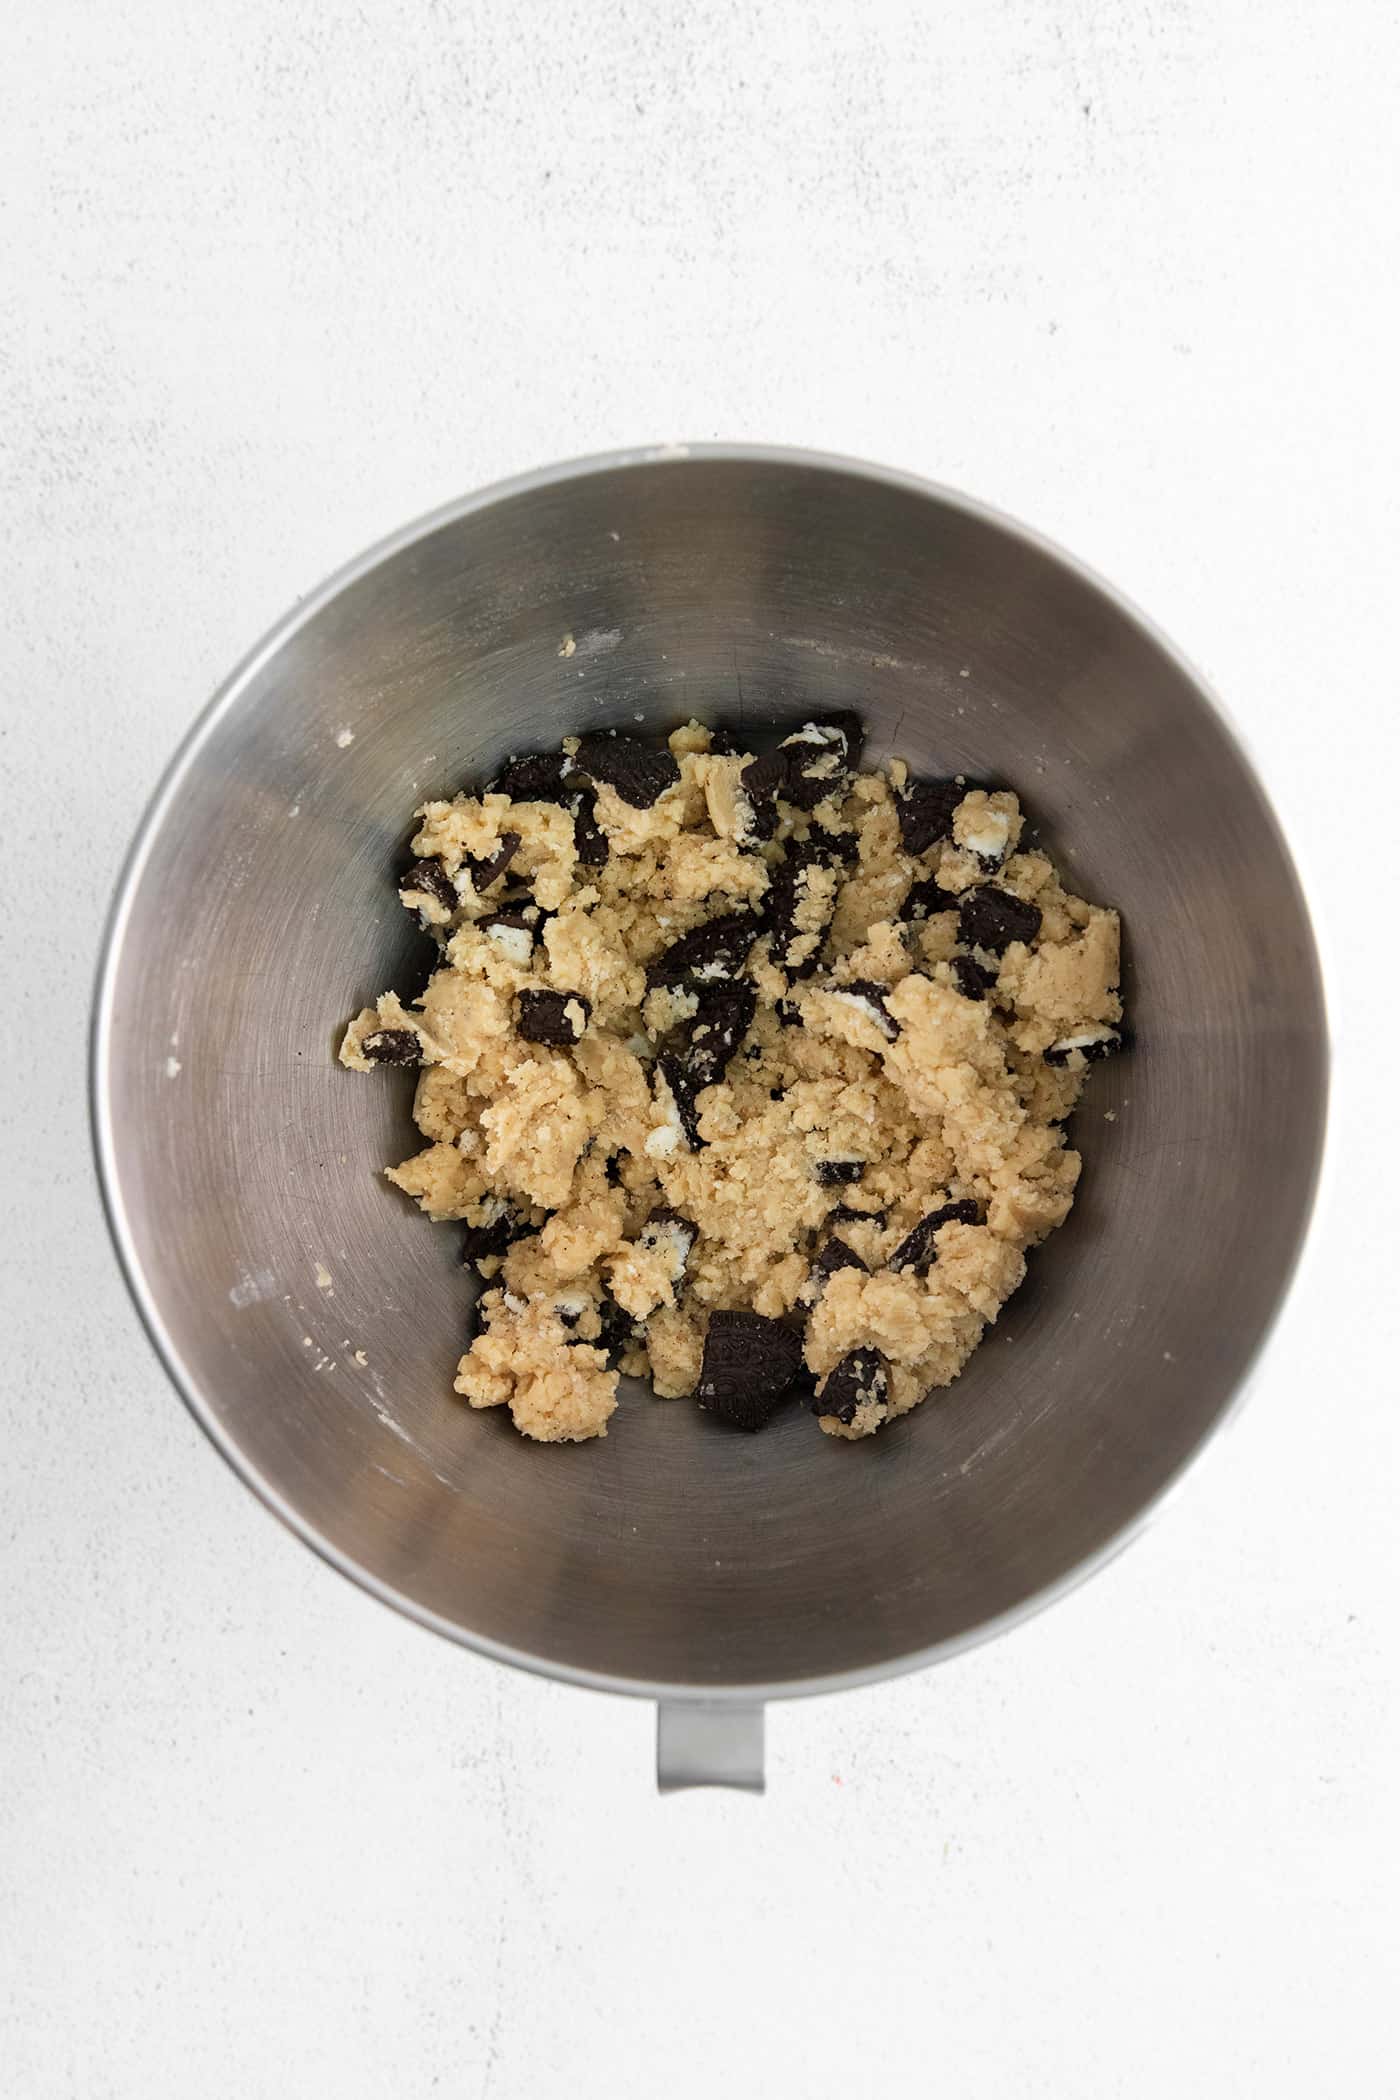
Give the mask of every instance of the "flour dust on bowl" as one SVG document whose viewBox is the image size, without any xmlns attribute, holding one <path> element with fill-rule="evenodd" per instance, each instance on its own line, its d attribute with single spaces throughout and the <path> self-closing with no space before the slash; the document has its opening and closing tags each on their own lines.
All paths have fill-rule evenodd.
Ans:
<svg viewBox="0 0 1400 2100">
<path fill-rule="evenodd" d="M 660 1698 L 662 1779 L 759 1782 L 764 1699 L 841 1688 L 934 1660 L 1007 1624 L 1101 1563 L 1160 1499 L 1230 1408 L 1285 1293 L 1311 1208 L 1326 1106 L 1325 1027 L 1314 947 L 1291 862 L 1252 770 L 1199 682 L 1165 642 L 1105 587 L 1022 528 L 927 483 L 838 460 L 769 450 L 703 448 L 580 462 L 454 504 L 367 555 L 291 614 L 219 693 L 178 756 L 143 824 L 113 914 L 97 999 L 92 1082 L 99 1166 L 121 1260 L 152 1337 L 192 1411 L 245 1480 L 318 1551 L 381 1598 L 478 1651 L 583 1684 Z M 610 728 L 656 739 L 690 718 L 736 721 L 761 741 L 845 708 L 863 717 L 868 760 L 1004 782 L 1022 796 L 1067 884 L 1122 911 L 1135 1054 L 1091 1073 L 1072 1137 L 1085 1162 L 1077 1203 L 954 1386 L 860 1444 L 821 1437 L 795 1408 L 749 1439 L 687 1404 L 627 1393 L 604 1442 L 530 1446 L 496 1412 L 470 1413 L 447 1390 L 463 1338 L 463 1283 L 454 1237 L 419 1220 L 376 1170 L 415 1149 L 410 1084 L 358 1085 L 337 1064 L 338 1023 L 389 985 L 417 991 L 425 949 L 387 884 L 414 805 L 491 776 L 511 753 Z"/>
</svg>

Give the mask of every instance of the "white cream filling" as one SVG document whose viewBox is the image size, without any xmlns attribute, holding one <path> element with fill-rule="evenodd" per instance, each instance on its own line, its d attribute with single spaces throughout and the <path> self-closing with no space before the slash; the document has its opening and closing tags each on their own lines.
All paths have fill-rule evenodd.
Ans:
<svg viewBox="0 0 1400 2100">
<path fill-rule="evenodd" d="M 530 928 L 507 926 L 497 924 L 487 926 L 483 929 L 491 940 L 498 946 L 507 959 L 519 967 L 525 968 L 529 966 L 534 944 Z"/>
</svg>

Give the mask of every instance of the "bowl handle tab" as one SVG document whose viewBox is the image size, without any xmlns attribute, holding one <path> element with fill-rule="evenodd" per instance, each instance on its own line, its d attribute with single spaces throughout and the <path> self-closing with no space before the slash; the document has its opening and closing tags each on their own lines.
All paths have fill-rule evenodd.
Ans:
<svg viewBox="0 0 1400 2100">
<path fill-rule="evenodd" d="M 721 1786 L 759 1793 L 764 1792 L 764 1705 L 699 1699 L 663 1701 L 657 1706 L 657 1787 L 663 1793 L 699 1786 Z"/>
</svg>

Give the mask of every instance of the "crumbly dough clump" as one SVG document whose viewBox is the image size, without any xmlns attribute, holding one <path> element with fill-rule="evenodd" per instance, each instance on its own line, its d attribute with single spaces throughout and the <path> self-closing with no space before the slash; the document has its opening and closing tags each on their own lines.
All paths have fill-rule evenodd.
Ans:
<svg viewBox="0 0 1400 2100">
<path fill-rule="evenodd" d="M 554 1442 L 606 1435 L 621 1371 L 648 1376 L 659 1399 L 691 1395 L 748 1429 L 765 1421 L 802 1349 L 796 1381 L 827 1434 L 860 1438 L 951 1382 L 1024 1275 L 1026 1251 L 1067 1217 L 1081 1167 L 1063 1132 L 1089 1063 L 1120 1046 L 1118 916 L 1066 891 L 1048 857 L 1027 838 L 1016 795 L 859 767 L 859 723 L 844 716 L 807 726 L 759 758 L 692 721 L 660 747 L 624 737 L 567 739 L 562 752 L 514 759 L 485 791 L 423 805 L 399 893 L 440 945 L 440 963 L 415 1001 L 387 993 L 349 1024 L 340 1056 L 354 1070 L 395 1063 L 418 1070 L 414 1116 L 427 1144 L 388 1176 L 436 1221 L 460 1223 L 485 1286 L 454 1387 L 475 1408 L 505 1405 L 526 1436 Z"/>
</svg>

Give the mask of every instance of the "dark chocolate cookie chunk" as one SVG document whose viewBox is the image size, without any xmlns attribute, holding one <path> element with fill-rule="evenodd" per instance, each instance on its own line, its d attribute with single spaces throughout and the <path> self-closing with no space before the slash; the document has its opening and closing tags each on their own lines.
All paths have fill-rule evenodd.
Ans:
<svg viewBox="0 0 1400 2100">
<path fill-rule="evenodd" d="M 952 958 L 951 967 L 958 990 L 966 998 L 977 1001 L 983 1001 L 987 993 L 998 982 L 997 973 L 986 968 L 969 955 L 958 953 Z"/>
<path fill-rule="evenodd" d="M 617 1369 L 623 1356 L 632 1349 L 645 1345 L 645 1328 L 606 1292 L 598 1306 L 600 1334 L 593 1346 L 603 1351 L 609 1368 Z"/>
<path fill-rule="evenodd" d="M 479 1222 L 467 1226 L 462 1245 L 462 1259 L 464 1263 L 475 1263 L 504 1254 L 512 1243 L 528 1234 L 533 1228 L 505 1199 L 497 1196 L 486 1196 L 481 1201 Z"/>
<path fill-rule="evenodd" d="M 799 1371 L 802 1351 L 801 1335 L 781 1323 L 749 1311 L 716 1311 L 710 1317 L 695 1396 L 700 1406 L 744 1430 L 757 1431 L 767 1424 Z"/>
<path fill-rule="evenodd" d="M 825 1242 L 811 1264 L 811 1272 L 823 1282 L 842 1270 L 853 1268 L 867 1274 L 866 1265 L 848 1244 L 838 1236 L 834 1235 Z"/>
<path fill-rule="evenodd" d="M 840 1203 L 829 1214 L 829 1222 L 834 1224 L 841 1222 L 872 1225 L 883 1228 L 888 1215 L 884 1209 L 862 1210 L 845 1203 Z"/>
<path fill-rule="evenodd" d="M 607 835 L 598 822 L 596 814 L 596 797 L 591 790 L 585 790 L 572 797 L 568 805 L 574 818 L 575 846 L 579 862 L 582 866 L 594 868 L 606 865 L 610 851 Z"/>
<path fill-rule="evenodd" d="M 828 1280 L 843 1269 L 853 1269 L 867 1274 L 866 1265 L 848 1244 L 837 1235 L 827 1239 L 810 1264 L 807 1277 L 797 1293 L 799 1303 L 810 1308 L 817 1303 Z"/>
<path fill-rule="evenodd" d="M 362 1054 L 372 1063 L 408 1067 L 421 1064 L 421 1050 L 418 1036 L 413 1030 L 384 1028 L 370 1032 L 363 1037 L 360 1046 Z"/>
<path fill-rule="evenodd" d="M 837 737 L 842 740 L 844 765 L 851 773 L 858 769 L 864 749 L 865 730 L 863 718 L 856 709 L 840 709 L 823 712 L 809 719 L 796 734 L 800 738 L 808 737 L 814 731 L 831 739 Z"/>
<path fill-rule="evenodd" d="M 861 1160 L 832 1158 L 817 1160 L 814 1165 L 815 1180 L 822 1186 L 843 1186 L 857 1183 L 862 1179 L 867 1162 Z"/>
<path fill-rule="evenodd" d="M 761 838 L 771 837 L 776 816 L 775 797 L 807 812 L 831 795 L 844 796 L 861 748 L 862 730 L 858 716 L 848 712 L 816 717 L 785 738 L 776 748 L 753 759 L 740 775 L 742 787 L 757 811 L 761 806 L 767 817 L 766 827 L 758 833 Z"/>
<path fill-rule="evenodd" d="M 821 717 L 806 724 L 783 741 L 779 751 L 788 755 L 785 774 L 776 792 L 794 806 L 808 811 L 831 795 L 844 796 L 848 788 L 851 769 L 859 752 L 861 740 L 860 720 L 852 713 Z"/>
<path fill-rule="evenodd" d="M 730 757 L 738 755 L 741 748 L 731 727 L 725 723 L 712 728 L 709 748 L 711 755 Z"/>
<path fill-rule="evenodd" d="M 1103 1060 L 1120 1050 L 1124 1043 L 1122 1031 L 1106 1025 L 1080 1031 L 1060 1039 L 1045 1050 L 1044 1061 L 1048 1066 L 1078 1070 L 1083 1065 Z"/>
<path fill-rule="evenodd" d="M 939 913 L 958 910 L 960 902 L 959 896 L 942 888 L 934 876 L 914 882 L 900 909 L 899 917 L 907 921 L 919 922 Z"/>
<path fill-rule="evenodd" d="M 557 751 L 512 756 L 500 773 L 489 783 L 488 792 L 504 794 L 519 802 L 537 801 L 562 802 L 574 791 L 578 781 L 567 784 L 575 764 L 565 752 Z"/>
<path fill-rule="evenodd" d="M 740 772 L 740 784 L 752 803 L 770 805 L 777 794 L 786 784 L 790 763 L 786 750 L 780 746 L 754 758 Z M 771 831 L 762 835 L 771 837 Z"/>
<path fill-rule="evenodd" d="M 859 861 L 860 845 L 859 833 L 854 830 L 836 831 L 815 823 L 809 835 L 809 842 L 826 863 L 833 866 L 852 867 Z"/>
<path fill-rule="evenodd" d="M 667 947 L 648 967 L 646 980 L 649 989 L 692 982 L 702 984 L 738 977 L 757 938 L 763 930 L 763 921 L 751 911 L 723 915 L 695 928 Z"/>
<path fill-rule="evenodd" d="M 1000 955 L 1014 942 L 1031 943 L 1040 930 L 1042 916 L 1038 907 L 993 884 L 983 884 L 963 894 L 960 904 L 959 936 L 965 947 L 980 947 Z"/>
<path fill-rule="evenodd" d="M 677 1132 L 677 1142 L 692 1150 L 698 1149 L 700 1142 L 696 1097 L 700 1089 L 693 1081 L 680 1057 L 672 1053 L 663 1053 L 657 1060 L 654 1076 L 654 1090 L 657 1103 Z"/>
<path fill-rule="evenodd" d="M 680 767 L 670 752 L 625 736 L 599 735 L 582 738 L 575 757 L 577 767 L 592 778 L 611 786 L 621 799 L 636 809 L 651 808 L 665 791 L 680 781 Z"/>
<path fill-rule="evenodd" d="M 819 877 L 826 874 L 829 865 L 811 841 L 793 845 L 772 876 L 766 907 L 772 962 L 796 979 L 815 973 L 835 907 L 836 895 L 826 898 Z"/>
<path fill-rule="evenodd" d="M 540 918 L 538 907 L 527 904 L 502 909 L 488 914 L 476 922 L 477 929 L 496 944 L 508 960 L 520 967 L 528 967 L 537 935 Z"/>
<path fill-rule="evenodd" d="M 474 889 L 480 894 L 504 874 L 522 843 L 521 835 L 513 831 L 506 831 L 500 834 L 496 851 L 485 859 L 469 860 L 468 867 Z"/>
<path fill-rule="evenodd" d="M 875 1025 L 886 1040 L 893 1041 L 900 1032 L 899 1024 L 886 1008 L 885 998 L 891 988 L 863 980 L 854 980 L 846 984 L 832 987 L 831 996 L 861 1013 Z"/>
<path fill-rule="evenodd" d="M 524 1040 L 540 1044 L 571 1047 L 583 1038 L 591 1012 L 591 1004 L 583 995 L 568 991 L 526 989 L 518 997 L 518 1031 Z"/>
<path fill-rule="evenodd" d="M 848 1427 L 862 1407 L 873 1405 L 884 1413 L 888 1409 L 889 1381 L 887 1365 L 879 1352 L 871 1346 L 861 1345 L 843 1357 L 818 1387 L 811 1404 L 816 1414 L 835 1418 Z"/>
<path fill-rule="evenodd" d="M 778 999 L 774 1007 L 780 1026 L 786 1028 L 803 1026 L 800 1006 L 792 1000 Z"/>
<path fill-rule="evenodd" d="M 747 846 L 755 846 L 772 840 L 777 830 L 778 812 L 776 800 L 753 793 L 745 788 L 743 792 L 745 796 L 748 819 L 742 842 Z"/>
<path fill-rule="evenodd" d="M 667 1047 L 680 1057 L 690 1083 L 696 1090 L 719 1082 L 753 1021 L 757 1005 L 757 989 L 746 981 L 701 988 L 695 1015 L 667 1038 Z"/>
<path fill-rule="evenodd" d="M 911 779 L 895 794 L 896 810 L 903 846 L 908 853 L 918 856 L 951 835 L 954 812 L 967 791 L 966 783 L 957 779 Z"/>
<path fill-rule="evenodd" d="M 893 1269 L 925 1273 L 937 1260 L 936 1234 L 943 1226 L 953 1222 L 975 1225 L 980 1222 L 980 1208 L 974 1199 L 962 1199 L 945 1204 L 923 1218 L 909 1233 L 892 1254 L 889 1265 Z"/>
<path fill-rule="evenodd" d="M 413 893 L 428 896 L 450 911 L 456 911 L 460 901 L 455 885 L 442 860 L 436 856 L 412 860 L 399 881 L 400 893 Z"/>
<path fill-rule="evenodd" d="M 747 837 L 751 843 L 761 843 L 772 839 L 777 829 L 778 813 L 777 794 L 785 786 L 790 762 L 787 754 L 781 747 L 755 757 L 740 771 L 739 788 L 747 803 L 752 822 Z"/>
</svg>

